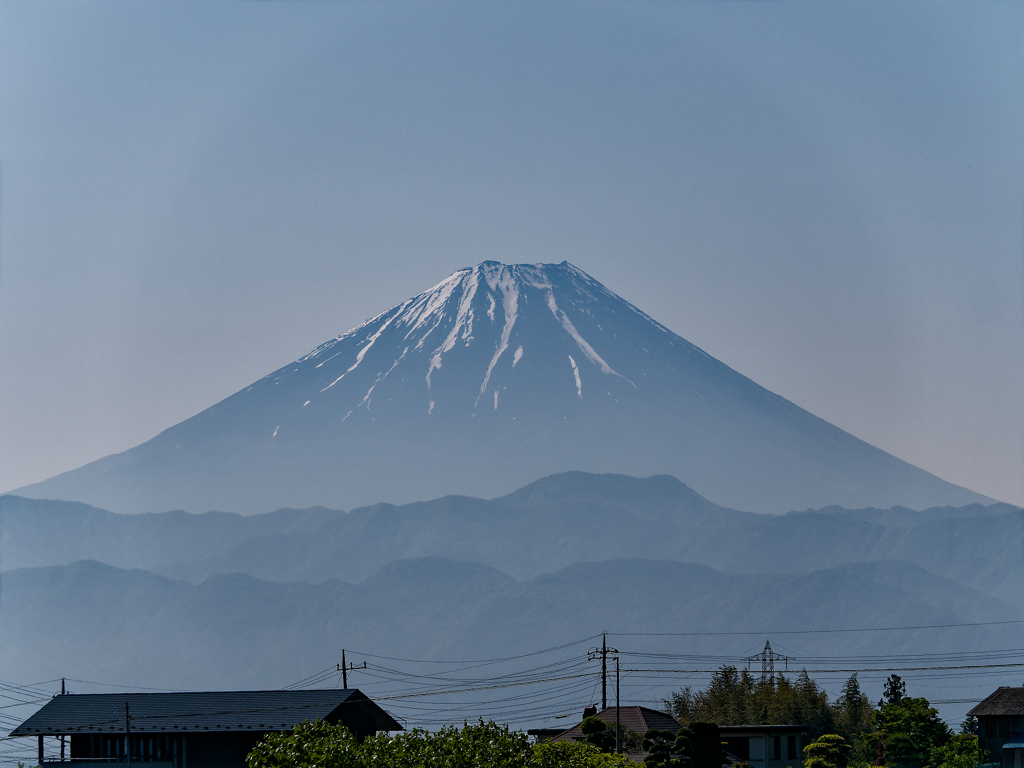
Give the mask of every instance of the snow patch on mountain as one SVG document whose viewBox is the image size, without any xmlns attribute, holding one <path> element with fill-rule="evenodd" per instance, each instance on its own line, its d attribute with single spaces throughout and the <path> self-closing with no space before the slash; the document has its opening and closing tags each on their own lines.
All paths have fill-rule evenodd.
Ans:
<svg viewBox="0 0 1024 768">
<path fill-rule="evenodd" d="M 576 363 L 573 357 L 569 354 L 568 358 L 570 362 L 575 380 L 578 392 L 578 396 L 582 398 L 582 388 L 580 374 Z"/>
<path fill-rule="evenodd" d="M 502 294 L 502 304 L 505 320 L 499 344 L 487 368 L 480 390 L 480 397 L 486 392 L 493 369 L 504 352 L 508 348 L 512 330 L 515 324 L 517 317 L 519 294 L 510 270 L 502 270 L 500 275 L 495 281 L 493 290 L 500 290 Z M 495 401 L 495 410 L 497 407 L 497 401 Z"/>
</svg>

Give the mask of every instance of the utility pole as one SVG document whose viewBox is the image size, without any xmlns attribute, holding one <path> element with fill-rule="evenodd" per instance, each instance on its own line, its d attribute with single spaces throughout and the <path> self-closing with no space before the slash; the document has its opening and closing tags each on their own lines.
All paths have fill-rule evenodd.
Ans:
<svg viewBox="0 0 1024 768">
<path fill-rule="evenodd" d="M 130 768 L 131 764 L 131 730 L 130 726 L 131 718 L 128 702 L 125 703 L 126 723 L 126 756 L 127 768 Z"/>
<path fill-rule="evenodd" d="M 619 674 L 620 670 L 619 656 L 615 655 L 616 669 L 616 733 L 615 754 L 621 754 L 620 733 L 620 688 L 619 684 L 620 676 Z"/>
<path fill-rule="evenodd" d="M 65 735 L 61 733 L 60 740 L 60 761 L 64 763 L 65 757 Z M 66 679 L 62 678 L 62 682 L 61 695 L 65 695 L 65 680 Z"/>
<path fill-rule="evenodd" d="M 341 664 L 337 665 L 337 669 L 342 672 L 343 680 L 343 686 L 346 690 L 348 687 L 347 676 L 349 671 L 352 671 L 358 669 L 366 669 L 367 667 L 365 660 L 360 667 L 354 664 L 346 663 L 345 648 L 342 651 L 342 660 Z"/>
<path fill-rule="evenodd" d="M 602 710 L 607 709 L 607 664 L 608 654 L 619 654 L 617 649 L 608 647 L 606 641 L 606 633 L 602 633 L 602 646 L 599 648 L 592 648 L 588 653 L 588 660 L 592 660 L 599 657 L 601 660 L 601 677 L 602 699 Z"/>
<path fill-rule="evenodd" d="M 606 688 L 607 668 L 607 653 L 606 634 L 603 633 L 602 638 L 602 659 L 601 663 L 602 683 L 602 711 L 607 708 L 607 692 Z"/>
</svg>

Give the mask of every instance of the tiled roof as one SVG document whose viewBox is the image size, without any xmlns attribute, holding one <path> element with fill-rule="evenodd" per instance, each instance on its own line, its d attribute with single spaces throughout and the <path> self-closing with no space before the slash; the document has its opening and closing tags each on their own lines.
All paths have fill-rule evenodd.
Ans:
<svg viewBox="0 0 1024 768">
<path fill-rule="evenodd" d="M 624 729 L 633 731 L 642 735 L 651 729 L 677 731 L 681 728 L 680 724 L 668 714 L 640 706 L 624 706 L 619 708 L 619 720 Z M 582 738 L 581 723 L 557 735 L 553 740 L 560 741 L 569 741 Z M 609 707 L 595 716 L 609 725 L 614 729 L 616 718 L 616 707 Z"/>
<path fill-rule="evenodd" d="M 1024 716 L 1024 687 L 1000 687 L 968 712 L 967 715 L 978 716 Z"/>
<path fill-rule="evenodd" d="M 333 722 L 343 718 L 348 707 L 359 710 L 373 721 L 378 731 L 394 731 L 403 729 L 391 716 L 357 689 L 326 690 L 91 694 L 71 694 L 55 696 L 37 712 L 11 732 L 11 736 L 54 735 L 75 733 L 125 732 L 127 704 L 132 732 L 161 732 L 288 731 L 306 720 L 327 719 Z"/>
</svg>

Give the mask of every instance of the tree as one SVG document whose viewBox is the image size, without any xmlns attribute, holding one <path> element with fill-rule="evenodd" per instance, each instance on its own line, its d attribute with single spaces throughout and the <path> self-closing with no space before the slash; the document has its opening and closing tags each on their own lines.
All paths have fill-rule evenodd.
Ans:
<svg viewBox="0 0 1024 768">
<path fill-rule="evenodd" d="M 404 768 L 408 766 L 421 766 L 425 768 L 470 768 L 474 766 L 501 766 L 505 768 L 529 768 L 535 755 L 526 735 L 503 726 L 481 720 L 478 724 L 465 724 L 462 729 L 449 725 L 433 733 L 418 729 L 392 737 L 382 734 L 367 739 L 362 745 L 363 768 Z"/>
<path fill-rule="evenodd" d="M 884 752 L 884 765 L 888 768 L 922 768 L 928 761 L 932 750 L 945 745 L 950 739 L 949 729 L 926 699 L 902 696 L 884 705 L 873 714 L 873 726 L 880 735 Z"/>
<path fill-rule="evenodd" d="M 930 755 L 930 764 L 935 768 L 975 768 L 979 763 L 987 762 L 987 757 L 976 735 L 968 733 L 963 733 L 952 736 L 944 745 L 933 748 Z"/>
<path fill-rule="evenodd" d="M 967 715 L 960 725 L 960 734 L 969 734 L 978 735 L 979 727 L 979 723 L 976 717 L 969 715 Z"/>
<path fill-rule="evenodd" d="M 834 730 L 833 713 L 829 706 L 827 694 L 803 670 L 793 682 L 781 675 L 757 680 L 747 671 L 740 671 L 734 666 L 726 665 L 715 671 L 705 691 L 694 691 L 688 687 L 673 694 L 671 700 L 665 701 L 665 710 L 683 725 L 699 721 L 716 723 L 720 725 L 779 724 L 807 724 L 812 738 Z"/>
<path fill-rule="evenodd" d="M 853 673 L 844 685 L 842 694 L 831 707 L 836 732 L 844 738 L 850 744 L 856 743 L 862 735 L 871 729 L 872 706 L 866 694 L 862 692 L 857 677 L 857 673 Z"/>
<path fill-rule="evenodd" d="M 579 742 L 547 742 L 534 746 L 531 768 L 628 768 L 635 764 L 624 755 L 606 754 L 589 745 Z"/>
<path fill-rule="evenodd" d="M 906 686 L 898 674 L 892 673 L 884 685 L 883 694 L 883 698 L 879 703 L 879 709 L 886 703 L 891 704 L 897 704 L 906 696 Z"/>
<path fill-rule="evenodd" d="M 825 734 L 803 748 L 804 756 L 804 768 L 843 768 L 846 764 L 846 756 L 851 748 L 842 737 L 836 734 Z"/>
<path fill-rule="evenodd" d="M 305 722 L 299 725 L 290 733 L 272 733 L 265 736 L 247 756 L 246 761 L 248 768 L 335 768 L 361 768 L 359 746 L 349 730 L 343 724 L 333 725 L 319 719 L 314 722 Z"/>
<path fill-rule="evenodd" d="M 644 735 L 643 747 L 649 753 L 644 759 L 644 763 L 649 766 L 657 766 L 665 768 L 691 768 L 693 764 L 693 752 L 691 739 L 683 728 L 677 734 L 669 730 L 650 729 Z"/>
<path fill-rule="evenodd" d="M 604 753 L 610 753 L 614 752 L 615 746 L 615 733 L 613 728 L 609 728 L 605 722 L 596 717 L 586 717 L 581 724 L 581 731 L 584 736 L 583 742 L 592 746 Z"/>
</svg>

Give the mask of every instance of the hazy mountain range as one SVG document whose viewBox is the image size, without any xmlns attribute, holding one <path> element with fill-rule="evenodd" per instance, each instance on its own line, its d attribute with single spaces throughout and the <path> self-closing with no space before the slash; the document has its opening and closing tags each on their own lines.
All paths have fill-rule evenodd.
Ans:
<svg viewBox="0 0 1024 768">
<path fill-rule="evenodd" d="M 400 303 L 138 447 L 16 491 L 17 495 L 82 501 L 124 513 L 168 510 L 266 512 L 279 507 L 352 507 L 384 501 L 399 503 L 456 493 L 491 497 L 552 473 L 572 470 L 677 476 L 706 496 L 734 508 L 771 513 L 836 504 L 852 508 L 904 506 L 912 508 L 992 502 L 880 451 L 767 390 L 708 355 L 569 263 L 512 266 L 488 262 L 458 271 L 428 291 Z"/>
<path fill-rule="evenodd" d="M 438 557 L 483 564 L 523 580 L 579 562 L 623 558 L 656 559 L 702 564 L 739 573 L 792 573 L 874 561 L 906 561 L 1024 609 L 1024 516 L 1019 508 L 1003 504 L 917 511 L 902 508 L 850 510 L 835 507 L 776 516 L 736 511 L 713 504 L 673 477 L 658 476 L 645 479 L 574 472 L 547 477 L 494 501 L 456 496 L 398 506 L 379 504 L 346 512 L 317 508 L 248 516 L 216 512 L 194 515 L 181 512 L 135 515 L 118 514 L 76 503 L 34 500 L 10 496 L 0 498 L 0 567 L 4 570 L 96 560 L 121 568 L 139 568 L 197 583 L 220 573 L 241 573 L 272 581 L 364 580 L 396 559 Z"/>
<path fill-rule="evenodd" d="M 0 644 L 0 679 L 46 679 L 62 675 L 100 681 L 135 681 L 157 687 L 285 686 L 347 647 L 411 658 L 477 658 L 524 652 L 604 630 L 623 632 L 734 631 L 950 624 L 1016 619 L 1024 614 L 1024 511 L 1005 505 L 909 510 L 817 510 L 779 516 L 745 513 L 717 506 L 671 477 L 636 478 L 568 473 L 543 479 L 493 501 L 457 496 L 401 506 L 377 505 L 346 512 L 323 509 L 287 510 L 252 517 L 224 513 L 121 515 L 81 504 L 0 497 Z M 910 652 L 1016 647 L 1018 626 L 893 635 L 853 634 L 826 638 L 831 653 Z M 748 638 L 655 639 L 654 647 L 726 652 L 751 642 Z"/>
</svg>

